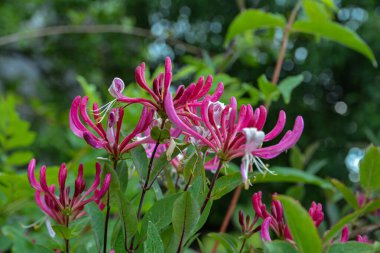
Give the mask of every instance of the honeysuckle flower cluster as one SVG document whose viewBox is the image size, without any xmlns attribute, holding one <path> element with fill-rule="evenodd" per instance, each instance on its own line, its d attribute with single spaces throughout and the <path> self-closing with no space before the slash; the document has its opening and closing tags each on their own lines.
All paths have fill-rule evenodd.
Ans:
<svg viewBox="0 0 380 253">
<path fill-rule="evenodd" d="M 280 201 L 275 199 L 277 193 L 273 194 L 272 199 L 270 212 L 267 211 L 266 205 L 262 203 L 262 192 L 258 192 L 252 195 L 252 201 L 253 207 L 257 216 L 263 220 L 261 227 L 260 234 L 263 241 L 271 241 L 270 230 L 274 231 L 274 232 L 278 238 L 286 240 L 294 244 L 293 238 L 287 225 L 285 221 L 284 216 L 283 208 Z M 309 210 L 309 214 L 313 221 L 316 228 L 320 225 L 324 218 L 324 214 L 322 210 L 322 204 L 313 202 Z"/>
<path fill-rule="evenodd" d="M 109 108 L 108 116 L 105 130 L 102 124 L 102 119 L 105 115 L 101 116 L 99 108 L 96 102 L 93 106 L 93 120 L 91 120 L 87 112 L 88 97 L 82 97 L 78 96 L 73 100 L 69 115 L 69 121 L 72 132 L 79 137 L 84 139 L 88 144 L 94 148 L 99 149 L 103 148 L 110 154 L 111 154 L 117 159 L 122 154 L 127 152 L 137 146 L 147 142 L 151 141 L 150 137 L 134 139 L 140 134 L 146 130 L 151 123 L 153 118 L 153 110 L 146 107 L 143 108 L 140 119 L 134 130 L 123 139 L 121 141 L 121 129 L 124 117 L 124 107 L 116 108 Z M 111 86 L 115 86 L 116 81 L 115 80 Z M 82 118 L 83 124 L 80 118 Z"/>
<path fill-rule="evenodd" d="M 251 235 L 259 230 L 262 241 L 271 241 L 270 231 L 273 231 L 279 239 L 285 240 L 295 245 L 293 238 L 284 218 L 283 209 L 280 201 L 276 199 L 276 193 L 272 195 L 272 199 L 270 211 L 267 211 L 267 207 L 262 202 L 262 192 L 253 193 L 252 202 L 255 213 L 255 218 L 247 230 L 247 224 L 249 224 L 249 215 L 244 222 L 244 217 L 242 212 L 239 213 L 239 220 L 243 234 L 247 234 Z M 321 204 L 313 201 L 308 212 L 316 228 L 320 226 L 324 219 L 324 215 Z M 341 232 L 340 238 L 337 242 L 343 243 L 349 241 L 349 230 L 347 225 L 345 225 Z M 356 242 L 370 243 L 367 236 L 363 235 L 356 235 Z M 254 225 L 260 217 L 263 220 L 262 224 L 253 229 Z M 335 242 L 332 239 L 330 243 Z"/>
<path fill-rule="evenodd" d="M 64 163 L 60 166 L 58 177 L 58 191 L 59 195 L 57 197 L 55 189 L 56 189 L 54 184 L 48 186 L 46 178 L 46 165 L 42 166 L 39 173 L 39 182 L 35 177 L 36 160 L 32 159 L 29 164 L 28 169 L 28 178 L 31 185 L 36 191 L 35 194 L 35 199 L 38 205 L 44 213 L 60 224 L 65 225 L 85 215 L 84 206 L 93 201 L 97 203 L 100 209 L 104 209 L 104 205 L 101 200 L 108 190 L 111 178 L 110 174 L 106 175 L 102 184 L 100 181 L 101 167 L 99 163 L 96 163 L 96 170 L 95 179 L 91 186 L 85 191 L 86 183 L 83 177 L 83 165 L 79 164 L 77 179 L 76 177 L 74 191 L 72 194 L 69 186 L 66 186 L 67 173 L 67 169 Z"/>
<path fill-rule="evenodd" d="M 150 149 L 155 146 L 148 143 L 155 143 L 144 131 L 151 129 L 157 120 L 164 121 L 168 120 L 172 123 L 171 140 L 175 139 L 181 135 L 185 136 L 185 141 L 191 142 L 206 149 L 204 155 L 208 157 L 204 168 L 214 170 L 221 167 L 222 163 L 228 162 L 235 158 L 242 158 L 241 167 L 241 175 L 247 189 L 250 183 L 248 173 L 255 167 L 262 173 L 271 172 L 260 158 L 265 159 L 271 159 L 294 146 L 301 136 L 304 124 L 301 116 L 297 116 L 292 130 L 288 130 L 277 144 L 267 146 L 266 143 L 275 139 L 283 131 L 286 121 L 286 115 L 284 111 L 280 111 L 277 123 L 271 131 L 263 132 L 268 112 L 264 106 L 254 109 L 249 105 L 242 105 L 238 111 L 236 98 L 231 97 L 229 104 L 225 105 L 219 100 L 224 90 L 223 84 L 219 83 L 214 93 L 209 94 L 212 87 L 212 76 L 200 77 L 197 83 L 193 83 L 186 87 L 182 85 L 178 87 L 174 95 L 171 93 L 172 71 L 171 59 L 167 57 L 165 63 L 165 71 L 157 76 L 153 81 L 151 89 L 148 84 L 145 77 L 145 64 L 143 63 L 135 69 L 135 77 L 138 85 L 150 95 L 151 99 L 141 98 L 131 98 L 122 93 L 125 86 L 123 81 L 119 78 L 114 79 L 109 89 L 110 94 L 115 98 L 101 109 L 95 103 L 93 109 L 94 123 L 89 117 L 86 109 L 88 98 L 75 97 L 70 112 L 70 126 L 74 134 L 86 140 L 87 143 L 95 148 L 104 148 L 109 153 L 117 157 L 140 144 L 145 144 L 145 148 Z M 121 123 L 123 119 L 123 108 L 111 108 L 115 104 L 127 105 L 141 103 L 144 107 L 140 121 L 133 132 L 119 142 Z M 105 131 L 102 125 L 101 121 L 108 112 L 107 127 Z M 163 153 L 171 145 L 161 144 L 159 148 L 159 153 Z"/>
</svg>

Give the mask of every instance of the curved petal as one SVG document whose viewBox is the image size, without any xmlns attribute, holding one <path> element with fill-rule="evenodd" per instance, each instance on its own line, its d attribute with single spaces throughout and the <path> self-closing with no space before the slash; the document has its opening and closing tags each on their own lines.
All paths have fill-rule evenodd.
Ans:
<svg viewBox="0 0 380 253">
<path fill-rule="evenodd" d="M 224 90 L 224 86 L 222 82 L 220 82 L 217 87 L 214 93 L 214 94 L 211 95 L 211 99 L 209 99 L 213 102 L 214 102 L 218 101 L 223 94 Z"/>
<path fill-rule="evenodd" d="M 36 161 L 35 159 L 32 159 L 29 164 L 28 167 L 28 179 L 30 183 L 33 188 L 39 191 L 42 191 L 41 185 L 38 182 L 35 177 L 35 173 Z"/>
<path fill-rule="evenodd" d="M 99 149 L 105 147 L 107 144 L 107 142 L 98 138 L 90 132 L 88 131 L 87 131 L 83 133 L 83 137 L 86 142 L 91 146 L 97 149 Z"/>
<path fill-rule="evenodd" d="M 87 129 L 82 123 L 79 118 L 78 112 L 80 103 L 81 102 L 81 98 L 82 97 L 78 96 L 73 100 L 70 110 L 69 115 L 69 121 L 70 127 L 73 133 L 79 137 L 83 138 L 83 133 L 84 131 L 88 131 Z"/>
<path fill-rule="evenodd" d="M 304 125 L 303 119 L 300 115 L 296 119 L 294 126 L 292 131 L 288 131 L 278 144 L 271 146 L 254 150 L 252 153 L 254 155 L 265 159 L 269 159 L 273 158 L 277 156 L 281 153 L 287 150 L 293 146 L 299 139 L 303 131 Z"/>
<path fill-rule="evenodd" d="M 267 111 L 265 107 L 264 106 L 260 106 L 259 109 L 260 112 L 259 117 L 256 124 L 256 128 L 259 130 L 263 130 L 262 129 L 266 121 L 267 113 Z"/>
<path fill-rule="evenodd" d="M 270 234 L 269 235 L 269 230 L 272 218 L 270 217 L 266 217 L 261 226 L 260 235 L 262 240 L 265 241 L 271 241 Z"/>
<path fill-rule="evenodd" d="M 279 114 L 279 117 L 277 122 L 275 126 L 270 132 L 266 134 L 264 141 L 269 141 L 273 139 L 279 135 L 282 131 L 284 128 L 286 121 L 286 116 L 285 112 L 281 110 Z"/>
<path fill-rule="evenodd" d="M 166 112 L 168 117 L 176 127 L 189 134 L 192 135 L 200 140 L 205 144 L 214 150 L 217 151 L 216 147 L 212 143 L 202 136 L 185 124 L 178 116 L 174 108 L 172 97 L 173 96 L 169 93 L 168 93 L 165 99 L 165 104 Z"/>
</svg>

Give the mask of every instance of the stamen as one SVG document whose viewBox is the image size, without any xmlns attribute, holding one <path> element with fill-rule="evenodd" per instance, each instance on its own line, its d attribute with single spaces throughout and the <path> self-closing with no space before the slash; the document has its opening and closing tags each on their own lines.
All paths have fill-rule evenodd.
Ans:
<svg viewBox="0 0 380 253">
<path fill-rule="evenodd" d="M 255 156 L 253 156 L 254 160 L 258 162 L 261 166 L 261 168 L 265 169 L 265 171 L 266 171 L 273 175 L 277 175 L 276 174 L 275 172 L 270 170 L 262 161 L 261 159 Z M 255 163 L 256 165 L 256 162 Z"/>
<path fill-rule="evenodd" d="M 45 216 L 43 217 L 31 224 L 27 225 L 21 224 L 20 222 L 20 225 L 21 227 L 26 229 L 30 228 L 34 227 L 32 228 L 37 228 L 41 226 L 45 221 L 45 220 L 47 217 Z"/>
</svg>

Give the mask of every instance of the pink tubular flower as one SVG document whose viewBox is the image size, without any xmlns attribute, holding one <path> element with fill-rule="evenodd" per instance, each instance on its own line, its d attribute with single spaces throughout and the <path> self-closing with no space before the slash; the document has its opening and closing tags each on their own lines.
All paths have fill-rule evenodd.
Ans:
<svg viewBox="0 0 380 253">
<path fill-rule="evenodd" d="M 85 215 L 84 206 L 88 203 L 92 201 L 96 202 L 101 210 L 105 207 L 101 200 L 108 190 L 110 183 L 111 175 L 107 174 L 104 179 L 103 183 L 99 189 L 101 168 L 100 164 L 96 162 L 96 173 L 94 182 L 86 192 L 85 189 L 86 182 L 83 178 L 83 165 L 80 163 L 78 170 L 78 175 L 75 181 L 75 188 L 74 192 L 70 197 L 70 187 L 66 187 L 67 169 L 64 163 L 60 166 L 58 177 L 59 187 L 59 196 L 55 196 L 55 185 L 48 186 L 46 179 L 46 165 L 42 166 L 40 170 L 40 178 L 39 182 L 36 180 L 35 175 L 36 160 L 32 159 L 29 164 L 28 169 L 28 178 L 31 185 L 36 191 L 35 194 L 35 200 L 43 212 L 52 218 L 58 223 L 64 225 Z"/>
<path fill-rule="evenodd" d="M 284 239 L 292 243 L 293 239 L 289 229 L 285 221 L 283 213 L 283 208 L 280 201 L 274 199 L 277 194 L 273 194 L 272 199 L 270 212 L 268 212 L 266 206 L 262 202 L 262 192 L 258 192 L 252 195 L 252 204 L 257 216 L 264 220 L 261 226 L 261 238 L 266 241 L 270 241 L 269 229 L 272 229 L 279 238 Z M 309 210 L 309 214 L 313 221 L 315 226 L 318 227 L 323 220 L 324 215 L 322 211 L 322 205 L 313 202 Z"/>
<path fill-rule="evenodd" d="M 124 108 L 114 108 L 109 111 L 106 128 L 105 130 L 101 122 L 100 112 L 97 104 L 93 104 L 93 111 L 94 121 L 90 119 L 86 110 L 88 101 L 88 97 L 82 97 L 78 96 L 73 100 L 69 115 L 70 127 L 73 133 L 79 137 L 84 139 L 89 145 L 97 149 L 104 148 L 109 153 L 118 158 L 120 154 L 124 153 L 140 144 L 145 143 L 150 140 L 150 137 L 140 138 L 132 142 L 130 141 L 141 133 L 144 132 L 152 121 L 154 112 L 146 107 L 143 108 L 140 120 L 134 130 L 121 141 L 120 142 L 121 129 L 124 113 Z"/>
<path fill-rule="evenodd" d="M 122 93 L 124 86 L 123 80 L 115 78 L 109 90 L 111 95 L 119 102 L 130 104 L 139 103 L 151 108 L 155 110 L 160 115 L 165 119 L 167 114 L 164 102 L 167 94 L 171 94 L 170 89 L 172 78 L 172 66 L 170 58 L 168 56 L 165 61 L 165 69 L 164 73 L 161 73 L 154 79 L 152 88 L 149 87 L 145 78 L 145 63 L 143 63 L 135 69 L 135 78 L 139 86 L 150 94 L 151 99 L 139 98 L 131 98 L 123 95 Z M 204 77 L 200 77 L 196 84 L 192 83 L 186 89 L 183 85 L 179 86 L 174 96 L 173 104 L 178 113 L 187 117 L 197 119 L 197 115 L 194 115 L 194 110 L 200 105 L 200 101 L 209 91 L 212 85 L 212 77 L 209 75 L 205 81 Z M 217 88 L 211 99 L 215 102 L 219 99 L 223 92 L 224 88 L 223 84 L 220 82 Z"/>
<path fill-rule="evenodd" d="M 213 101 L 210 96 L 207 95 L 200 106 L 200 113 L 199 120 L 192 120 L 180 114 L 174 105 L 170 92 L 165 99 L 165 106 L 168 117 L 174 125 L 196 142 L 201 145 L 207 146 L 209 150 L 215 153 L 217 157 L 213 164 L 218 164 L 219 160 L 226 161 L 242 156 L 241 172 L 243 180 L 247 187 L 249 183 L 248 174 L 254 164 L 260 172 L 269 171 L 266 165 L 258 158 L 270 159 L 275 157 L 292 147 L 298 140 L 302 133 L 304 124 L 301 115 L 296 118 L 293 130 L 287 131 L 281 140 L 277 144 L 270 146 L 262 147 L 263 143 L 272 140 L 281 133 L 285 125 L 286 119 L 286 115 L 284 111 L 280 111 L 278 120 L 274 128 L 266 134 L 262 131 L 266 120 L 267 112 L 265 107 L 261 106 L 254 111 L 250 105 L 243 105 L 238 113 L 236 100 L 233 96 L 228 105 Z"/>
<path fill-rule="evenodd" d="M 348 225 L 345 225 L 341 232 L 341 236 L 340 237 L 339 242 L 342 243 L 348 242 L 349 238 L 349 230 Z M 366 243 L 371 243 L 368 238 L 367 236 L 363 235 L 358 235 L 356 236 L 356 240 L 357 242 Z M 331 244 L 333 242 L 332 240 Z"/>
</svg>

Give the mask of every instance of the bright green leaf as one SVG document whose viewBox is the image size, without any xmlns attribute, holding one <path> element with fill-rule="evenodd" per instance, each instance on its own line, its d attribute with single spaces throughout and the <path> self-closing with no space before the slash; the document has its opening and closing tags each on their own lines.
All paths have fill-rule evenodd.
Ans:
<svg viewBox="0 0 380 253">
<path fill-rule="evenodd" d="M 370 244 L 357 242 L 349 241 L 350 242 L 341 243 L 337 243 L 332 245 L 328 248 L 327 253 L 373 253 L 373 246 Z"/>
<path fill-rule="evenodd" d="M 265 101 L 268 102 L 272 100 L 277 100 L 279 93 L 279 87 L 274 84 L 268 80 L 267 79 L 265 75 L 261 75 L 258 79 L 258 86 L 260 90 L 265 97 Z"/>
<path fill-rule="evenodd" d="M 354 32 L 348 28 L 337 23 L 333 22 L 323 22 L 307 20 L 303 20 L 301 21 L 297 21 L 293 24 L 292 29 L 293 32 L 298 32 L 311 34 L 323 37 L 327 39 L 335 41 L 364 55 L 371 61 L 374 66 L 378 66 L 374 55 L 372 51 L 366 43 Z"/>
<path fill-rule="evenodd" d="M 223 233 L 210 233 L 207 235 L 220 243 L 220 244 L 224 246 L 227 251 L 232 253 L 237 252 L 238 243 L 235 237 L 229 234 Z"/>
<path fill-rule="evenodd" d="M 329 21 L 331 18 L 332 17 L 326 8 L 325 4 L 318 2 L 314 0 L 304 0 L 302 1 L 305 12 L 309 19 L 316 21 L 322 22 Z"/>
<path fill-rule="evenodd" d="M 280 200 L 284 210 L 286 221 L 294 240 L 295 241 L 300 253 L 322 253 L 322 243 L 317 230 L 309 214 L 299 203 L 299 202 L 289 197 L 281 195 L 277 197 Z"/>
<path fill-rule="evenodd" d="M 65 239 L 70 239 L 74 237 L 74 236 L 71 231 L 69 227 L 68 229 L 66 226 L 58 224 L 54 225 L 53 224 L 52 228 L 58 237 Z"/>
<path fill-rule="evenodd" d="M 7 157 L 6 163 L 9 165 L 19 166 L 22 165 L 29 163 L 29 162 L 34 156 L 32 152 L 28 151 L 15 151 L 17 152 L 13 152 L 10 156 Z"/>
<path fill-rule="evenodd" d="M 376 191 L 380 189 L 380 148 L 372 145 L 366 150 L 366 152 L 363 158 L 360 162 L 360 183 L 367 193 L 370 193 Z"/>
<path fill-rule="evenodd" d="M 287 105 L 290 101 L 292 91 L 298 86 L 302 83 L 303 79 L 303 75 L 296 75 L 298 76 L 294 76 L 288 77 L 281 81 L 278 86 L 278 89 L 283 97 L 284 100 Z"/>
<path fill-rule="evenodd" d="M 277 240 L 270 242 L 266 242 L 264 245 L 264 252 L 267 253 L 297 253 L 296 249 L 291 244 L 286 241 L 282 241 Z"/>
<path fill-rule="evenodd" d="M 282 15 L 278 14 L 268 13 L 264 11 L 260 10 L 255 10 L 251 9 L 242 12 L 237 16 L 235 18 L 230 25 L 228 29 L 225 41 L 227 45 L 233 37 L 244 32 L 251 30 L 266 28 L 285 27 L 285 19 Z"/>
<path fill-rule="evenodd" d="M 351 190 L 337 179 L 330 179 L 331 183 L 336 187 L 350 206 L 354 209 L 358 209 L 359 207 L 359 205 L 357 199 L 352 190 Z"/>
</svg>

